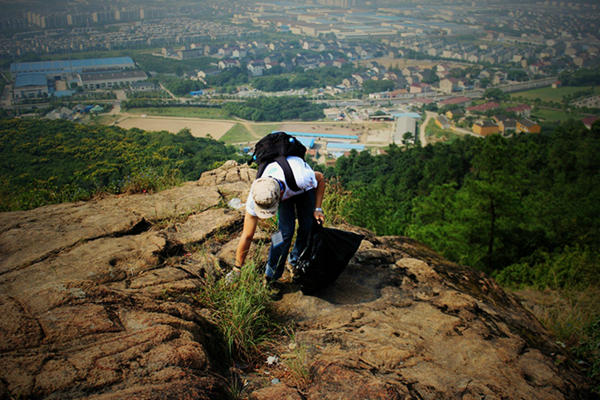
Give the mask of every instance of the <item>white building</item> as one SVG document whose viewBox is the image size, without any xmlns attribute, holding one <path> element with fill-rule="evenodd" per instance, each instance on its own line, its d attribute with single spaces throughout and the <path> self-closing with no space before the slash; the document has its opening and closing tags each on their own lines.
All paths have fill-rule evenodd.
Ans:
<svg viewBox="0 0 600 400">
<path fill-rule="evenodd" d="M 403 137 L 406 132 L 410 133 L 414 136 L 416 133 L 417 119 L 407 116 L 403 116 L 396 119 L 396 128 L 392 138 L 392 141 L 397 144 L 403 144 Z"/>
</svg>

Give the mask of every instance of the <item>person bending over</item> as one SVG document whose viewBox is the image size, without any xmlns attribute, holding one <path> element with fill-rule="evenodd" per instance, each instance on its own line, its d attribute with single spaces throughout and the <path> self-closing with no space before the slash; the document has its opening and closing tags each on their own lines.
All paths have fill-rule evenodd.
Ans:
<svg viewBox="0 0 600 400">
<path fill-rule="evenodd" d="M 236 251 L 234 271 L 238 275 L 243 266 L 255 232 L 258 220 L 272 217 L 278 212 L 278 231 L 273 235 L 265 270 L 265 281 L 270 282 L 279 279 L 283 273 L 286 259 L 294 266 L 299 256 L 306 246 L 313 220 L 324 221 L 324 214 L 321 208 L 325 187 L 325 182 L 323 174 L 312 169 L 302 158 L 294 156 L 286 157 L 292 171 L 299 191 L 292 191 L 286 183 L 283 170 L 277 162 L 272 162 L 267 165 L 261 177 L 253 181 L 246 203 L 246 209 L 242 235 Z M 297 217 L 299 225 L 295 244 L 288 258 L 288 254 L 295 228 L 295 221 Z"/>
</svg>

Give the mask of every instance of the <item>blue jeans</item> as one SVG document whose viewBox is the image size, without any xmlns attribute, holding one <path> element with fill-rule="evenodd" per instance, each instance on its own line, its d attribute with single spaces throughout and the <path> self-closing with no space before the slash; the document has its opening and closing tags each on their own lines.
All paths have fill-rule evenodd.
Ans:
<svg viewBox="0 0 600 400">
<path fill-rule="evenodd" d="M 269 251 L 269 255 L 265 271 L 266 277 L 270 280 L 276 280 L 280 278 L 283 273 L 287 255 L 289 250 L 294 233 L 295 227 L 295 220 L 297 215 L 299 224 L 295 244 L 290 255 L 292 262 L 298 258 L 306 246 L 308 238 L 314 218 L 315 196 L 315 189 L 313 189 L 290 198 L 284 201 L 280 202 L 278 210 L 278 227 L 282 234 L 283 241 L 277 247 L 272 243 Z"/>
</svg>

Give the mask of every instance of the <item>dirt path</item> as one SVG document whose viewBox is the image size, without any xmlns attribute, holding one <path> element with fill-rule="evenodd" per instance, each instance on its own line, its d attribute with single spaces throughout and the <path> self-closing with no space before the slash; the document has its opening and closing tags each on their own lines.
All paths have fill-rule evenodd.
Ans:
<svg viewBox="0 0 600 400">
<path fill-rule="evenodd" d="M 455 133 L 463 135 L 469 135 L 481 138 L 482 136 L 471 131 L 470 130 L 458 127 L 452 127 L 452 129 Z"/>
<path fill-rule="evenodd" d="M 431 118 L 435 118 L 438 114 L 434 112 L 428 111 L 426 111 L 426 117 L 425 121 L 421 124 L 419 132 L 419 137 L 421 145 L 421 147 L 425 147 L 428 143 L 427 144 L 426 133 L 426 127 L 429 122 Z"/>
</svg>

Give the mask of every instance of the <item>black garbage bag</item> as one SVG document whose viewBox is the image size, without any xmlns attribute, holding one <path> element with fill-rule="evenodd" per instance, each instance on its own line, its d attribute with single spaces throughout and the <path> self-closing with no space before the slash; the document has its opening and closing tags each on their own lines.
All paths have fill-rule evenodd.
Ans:
<svg viewBox="0 0 600 400">
<path fill-rule="evenodd" d="M 308 241 L 307 246 L 298 258 L 298 262 L 294 270 L 294 283 L 299 284 L 303 293 L 309 294 L 326 287 L 334 282 L 343 271 L 358 248 L 364 236 L 355 233 L 332 228 L 324 228 L 320 222 L 314 220 Z"/>
</svg>

